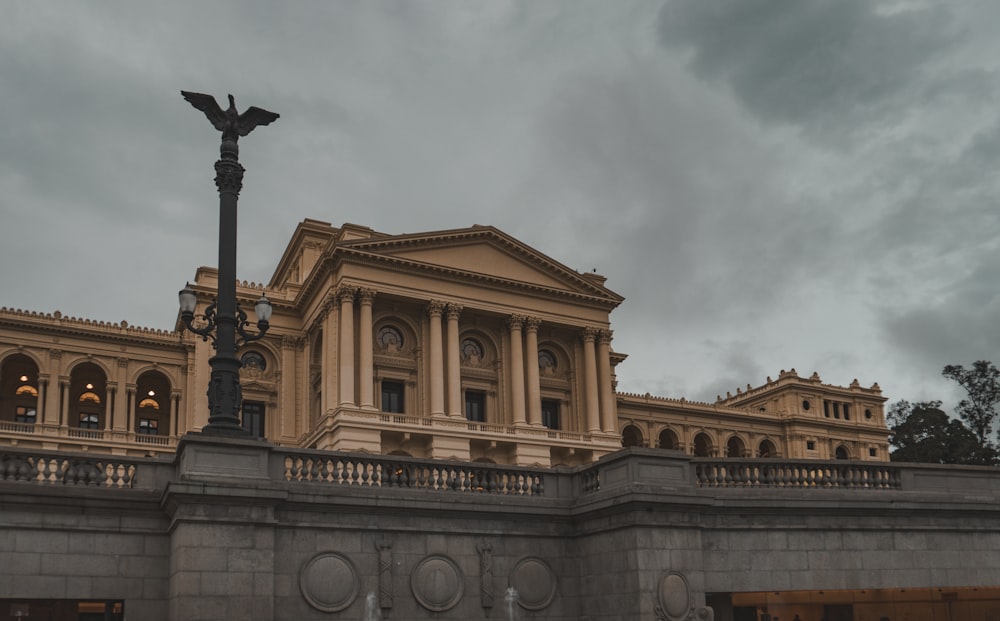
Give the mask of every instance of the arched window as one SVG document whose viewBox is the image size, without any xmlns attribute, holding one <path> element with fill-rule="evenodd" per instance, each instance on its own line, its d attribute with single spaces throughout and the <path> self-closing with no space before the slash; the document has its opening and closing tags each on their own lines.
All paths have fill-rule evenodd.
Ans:
<svg viewBox="0 0 1000 621">
<path fill-rule="evenodd" d="M 404 343 L 403 333 L 400 329 L 392 325 L 387 325 L 380 328 L 377 333 L 376 341 L 379 348 L 382 352 L 389 354 L 394 354 L 399 352 L 403 349 Z"/>
<path fill-rule="evenodd" d="M 266 370 L 267 364 L 265 357 L 258 351 L 251 350 L 244 353 L 241 357 L 241 365 L 244 370 L 262 372 Z"/>
<path fill-rule="evenodd" d="M 544 376 L 554 375 L 558 368 L 556 355 L 551 351 L 547 349 L 540 349 L 538 353 L 538 358 L 540 373 Z"/>
<path fill-rule="evenodd" d="M 732 458 L 741 458 L 745 456 L 745 443 L 737 436 L 733 436 L 727 441 L 726 456 Z"/>
<path fill-rule="evenodd" d="M 700 433 L 695 436 L 693 446 L 694 455 L 698 457 L 707 457 L 711 456 L 713 449 L 711 438 L 705 433 Z"/>
<path fill-rule="evenodd" d="M 627 425 L 622 432 L 622 447 L 642 447 L 644 444 L 643 435 L 640 429 L 634 425 Z"/>
<path fill-rule="evenodd" d="M 90 362 L 85 362 L 75 367 L 71 372 L 70 387 L 71 406 L 70 419 L 66 423 L 71 427 L 76 427 L 81 429 L 96 430 L 104 429 L 107 425 L 106 414 L 106 376 L 103 370 L 95 364 Z"/>
<path fill-rule="evenodd" d="M 479 366 L 482 362 L 485 356 L 485 351 L 482 344 L 478 340 L 470 338 L 462 339 L 461 348 L 461 357 L 462 363 L 471 366 Z"/>
<path fill-rule="evenodd" d="M 680 449 L 678 438 L 675 432 L 669 429 L 665 429 L 660 432 L 658 442 L 658 447 L 662 449 L 676 450 Z"/>
<path fill-rule="evenodd" d="M 38 369 L 34 361 L 22 354 L 16 354 L 5 360 L 0 371 L 0 420 L 14 421 L 18 423 L 31 424 L 38 422 Z"/>
<path fill-rule="evenodd" d="M 170 407 L 170 383 L 164 375 L 157 371 L 147 371 L 139 376 L 136 386 L 136 406 L 134 414 L 134 419 L 131 423 L 130 430 L 141 436 L 171 435 L 171 416 Z"/>
<path fill-rule="evenodd" d="M 761 441 L 758 447 L 758 452 L 757 456 L 760 458 L 772 458 L 777 457 L 777 452 L 774 444 L 769 440 L 766 439 Z"/>
<path fill-rule="evenodd" d="M 839 445 L 835 451 L 835 458 L 838 460 L 845 460 L 850 459 L 850 455 L 848 449 L 843 445 Z"/>
</svg>

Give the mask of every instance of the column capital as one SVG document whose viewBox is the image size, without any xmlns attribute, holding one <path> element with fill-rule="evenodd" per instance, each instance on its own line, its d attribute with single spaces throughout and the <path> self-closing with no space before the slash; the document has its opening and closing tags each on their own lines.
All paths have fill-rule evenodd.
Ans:
<svg viewBox="0 0 1000 621">
<path fill-rule="evenodd" d="M 585 327 L 580 332 L 581 339 L 586 343 L 593 343 L 596 339 L 598 334 L 598 330 L 592 327 Z"/>
<path fill-rule="evenodd" d="M 509 316 L 506 321 L 507 325 L 511 330 L 515 329 L 520 330 L 525 320 L 524 316 L 514 314 Z"/>
<path fill-rule="evenodd" d="M 352 286 L 343 284 L 338 286 L 334 294 L 338 303 L 342 303 L 345 301 L 353 301 L 358 289 Z"/>
<path fill-rule="evenodd" d="M 358 289 L 358 299 L 361 304 L 372 304 L 374 299 L 377 294 L 376 290 L 372 288 L 365 288 L 363 287 Z"/>
<path fill-rule="evenodd" d="M 441 317 L 445 310 L 447 305 L 443 302 L 439 300 L 430 300 L 427 305 L 427 312 L 430 317 Z"/>
<path fill-rule="evenodd" d="M 461 314 L 463 310 L 463 306 L 458 304 L 450 303 L 447 306 L 447 319 L 458 319 Z"/>
<path fill-rule="evenodd" d="M 534 317 L 524 317 L 524 326 L 527 332 L 532 333 L 537 331 L 542 322 L 540 318 Z"/>
<path fill-rule="evenodd" d="M 609 345 L 613 337 L 613 331 L 608 329 L 602 329 L 598 331 L 597 338 L 599 343 L 603 345 Z"/>
</svg>

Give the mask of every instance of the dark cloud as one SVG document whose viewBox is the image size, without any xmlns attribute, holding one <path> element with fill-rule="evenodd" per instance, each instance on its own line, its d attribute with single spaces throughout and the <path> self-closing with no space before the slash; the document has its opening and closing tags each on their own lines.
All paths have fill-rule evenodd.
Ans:
<svg viewBox="0 0 1000 621">
<path fill-rule="evenodd" d="M 200 265 L 215 264 L 217 198 L 212 180 L 219 136 L 179 95 L 184 88 L 280 112 L 279 121 L 241 140 L 241 161 L 248 170 L 240 200 L 239 277 L 266 282 L 296 223 L 306 217 L 363 224 L 392 234 L 491 223 L 580 271 L 596 269 L 628 300 L 614 314 L 615 348 L 630 355 L 617 373 L 623 390 L 707 399 L 791 367 L 836 383 L 879 381 L 891 397 L 941 398 L 940 366 L 991 357 L 995 280 L 1000 135 L 995 111 L 1000 44 L 993 31 L 1000 9 L 986 2 L 912 8 L 908 3 L 654 0 L 464 3 L 193 3 L 13 3 L 0 27 L 0 205 L 6 218 L 0 234 L 2 304 L 168 328 L 176 315 L 175 293 Z"/>
<path fill-rule="evenodd" d="M 888 7 L 869 0 L 822 0 L 810 3 L 793 0 L 731 0 L 711 3 L 698 0 L 670 0 L 664 5 L 659 22 L 660 39 L 667 48 L 684 50 L 690 54 L 690 66 L 697 75 L 727 84 L 752 112 L 765 121 L 798 125 L 809 133 L 818 132 L 826 136 L 864 131 L 872 124 L 889 119 L 910 104 L 910 97 L 919 92 L 927 65 L 959 38 L 944 4 L 921 8 Z"/>
</svg>

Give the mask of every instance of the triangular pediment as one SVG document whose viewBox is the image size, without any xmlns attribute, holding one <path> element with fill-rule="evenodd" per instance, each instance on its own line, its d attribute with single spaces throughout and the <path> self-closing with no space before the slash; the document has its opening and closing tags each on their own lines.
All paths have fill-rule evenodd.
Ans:
<svg viewBox="0 0 1000 621">
<path fill-rule="evenodd" d="M 356 253 L 391 261 L 399 266 L 405 263 L 413 269 L 427 269 L 500 282 L 516 283 L 532 288 L 621 301 L 620 296 L 603 287 L 598 279 L 577 272 L 492 227 L 477 226 L 466 229 L 414 235 L 396 236 L 375 240 L 362 240 L 339 244 L 341 250 L 349 254 Z"/>
</svg>

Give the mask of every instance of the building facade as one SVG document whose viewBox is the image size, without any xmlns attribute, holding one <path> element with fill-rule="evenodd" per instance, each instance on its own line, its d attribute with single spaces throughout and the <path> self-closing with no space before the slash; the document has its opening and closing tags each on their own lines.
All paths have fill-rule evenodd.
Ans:
<svg viewBox="0 0 1000 621">
<path fill-rule="evenodd" d="M 586 465 L 625 446 L 663 448 L 703 457 L 771 457 L 885 461 L 889 458 L 882 396 L 878 385 L 838 387 L 789 371 L 708 403 L 616 392 L 617 375 L 626 355 L 613 349 L 610 313 L 623 301 L 598 274 L 578 272 L 487 225 L 409 235 L 387 235 L 362 226 L 305 220 L 297 227 L 268 284 L 237 283 L 237 299 L 247 308 L 265 291 L 275 310 L 264 339 L 241 348 L 244 428 L 278 446 L 542 467 Z M 95 451 L 123 455 L 173 454 L 181 437 L 207 424 L 211 344 L 188 331 L 151 329 L 0 308 L 0 443 L 32 448 Z M 218 272 L 200 267 L 191 288 L 199 295 L 199 314 L 212 303 Z"/>
</svg>

